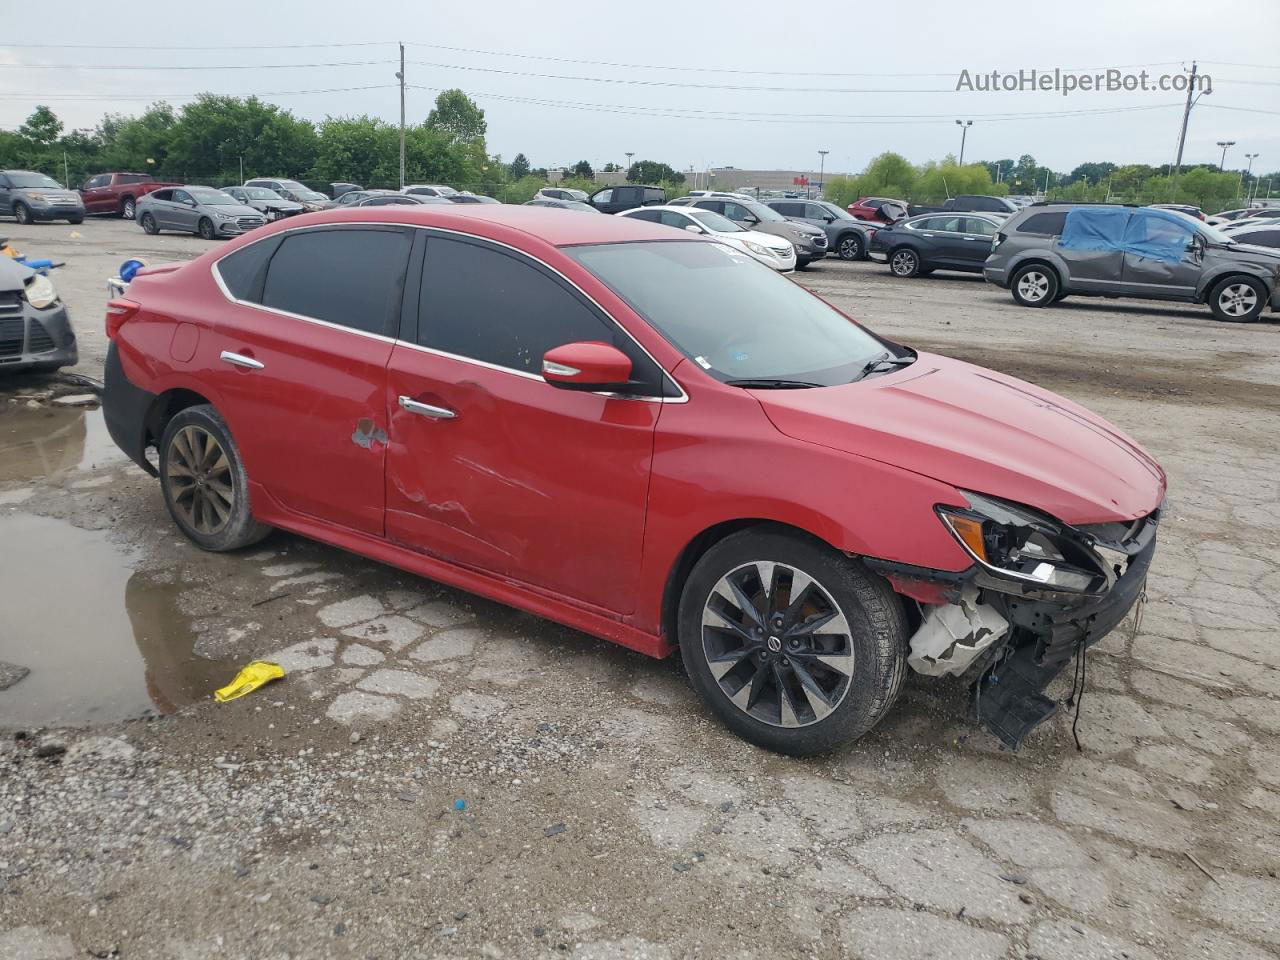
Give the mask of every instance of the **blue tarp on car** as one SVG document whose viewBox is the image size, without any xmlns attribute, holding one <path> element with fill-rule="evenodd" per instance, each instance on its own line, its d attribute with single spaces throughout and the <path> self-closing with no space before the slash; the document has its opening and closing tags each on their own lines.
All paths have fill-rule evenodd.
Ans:
<svg viewBox="0 0 1280 960">
<path fill-rule="evenodd" d="M 1068 212 L 1058 246 L 1068 249 L 1108 252 L 1127 252 L 1146 259 L 1177 263 L 1186 256 L 1188 243 L 1195 234 L 1194 227 L 1178 214 L 1155 208 L 1077 207 Z"/>
</svg>

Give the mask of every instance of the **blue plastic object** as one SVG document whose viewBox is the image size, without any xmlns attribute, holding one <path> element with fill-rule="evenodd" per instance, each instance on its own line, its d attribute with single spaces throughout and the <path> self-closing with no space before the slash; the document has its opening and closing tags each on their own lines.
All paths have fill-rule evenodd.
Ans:
<svg viewBox="0 0 1280 960">
<path fill-rule="evenodd" d="M 464 810 L 466 806 L 466 801 L 460 798 L 455 801 L 454 806 L 455 810 L 460 811 Z"/>
<path fill-rule="evenodd" d="M 1156 208 L 1077 207 L 1068 212 L 1059 244 L 1060 248 L 1091 251 L 1128 253 L 1144 259 L 1175 263 L 1187 256 L 1187 246 L 1196 232 L 1194 227 L 1178 214 Z"/>
<path fill-rule="evenodd" d="M 146 266 L 146 262 L 139 259 L 130 259 L 123 262 L 120 268 L 119 273 L 120 279 L 127 284 L 131 281 L 139 270 Z"/>
</svg>

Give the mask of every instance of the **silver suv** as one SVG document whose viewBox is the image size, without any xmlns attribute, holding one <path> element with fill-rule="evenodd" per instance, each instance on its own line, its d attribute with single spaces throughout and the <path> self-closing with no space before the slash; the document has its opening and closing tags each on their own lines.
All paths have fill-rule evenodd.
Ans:
<svg viewBox="0 0 1280 960">
<path fill-rule="evenodd" d="M 1238 243 L 1232 237 L 1188 215 L 1165 209 L 1104 204 L 1038 203 L 1017 212 L 999 228 L 983 270 L 986 280 L 1011 291 L 1014 300 L 1022 306 L 1043 307 L 1070 295 L 1117 297 L 1207 303 L 1216 319 L 1246 323 L 1257 319 L 1267 305 L 1280 310 L 1280 250 Z"/>
</svg>

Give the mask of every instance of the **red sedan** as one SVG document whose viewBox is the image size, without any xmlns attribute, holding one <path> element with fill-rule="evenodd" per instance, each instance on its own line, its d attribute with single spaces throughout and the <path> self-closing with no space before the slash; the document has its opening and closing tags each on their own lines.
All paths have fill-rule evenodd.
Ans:
<svg viewBox="0 0 1280 960">
<path fill-rule="evenodd" d="M 719 242 L 626 217 L 576 217 L 532 206 L 478 205 L 328 211 L 264 227 L 181 265 L 146 268 L 108 309 L 106 419 L 117 444 L 159 480 L 173 521 L 199 547 L 221 551 L 247 546 L 277 526 L 521 608 L 660 658 L 679 648 L 694 685 L 734 732 L 771 749 L 802 754 L 829 749 L 869 731 L 892 706 L 907 668 L 968 679 L 979 718 L 1012 746 L 1055 708 L 1044 686 L 1124 617 L 1142 592 L 1165 490 L 1164 472 L 1132 439 L 1078 405 L 1003 374 L 906 348 L 871 333 L 795 283 Z"/>
</svg>

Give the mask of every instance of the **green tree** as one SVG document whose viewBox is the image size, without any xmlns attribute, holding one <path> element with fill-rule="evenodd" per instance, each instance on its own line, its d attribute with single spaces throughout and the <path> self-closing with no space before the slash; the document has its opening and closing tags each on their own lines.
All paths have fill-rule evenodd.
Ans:
<svg viewBox="0 0 1280 960">
<path fill-rule="evenodd" d="M 19 128 L 18 133 L 38 148 L 47 148 L 52 146 L 58 138 L 63 128 L 63 124 L 48 106 L 38 105 L 35 110 Z"/>
<path fill-rule="evenodd" d="M 460 89 L 444 90 L 437 96 L 434 109 L 429 114 L 426 123 L 426 128 L 446 134 L 452 143 L 482 141 L 488 129 L 483 110 Z"/>
<path fill-rule="evenodd" d="M 595 174 L 590 164 L 587 160 L 582 160 L 574 165 L 570 172 L 573 177 L 594 181 Z"/>
<path fill-rule="evenodd" d="M 246 176 L 303 176 L 315 165 L 316 131 L 310 122 L 294 117 L 290 112 L 252 97 L 246 98 L 203 94 L 184 107 L 171 130 L 166 168 L 169 173 L 192 179 L 238 178 L 241 157 Z"/>
<path fill-rule="evenodd" d="M 1065 179 L 1069 183 L 1079 180 L 1084 180 L 1092 184 L 1096 184 L 1105 180 L 1113 174 L 1117 168 L 1115 164 L 1108 162 L 1086 162 L 1075 167 Z"/>
<path fill-rule="evenodd" d="M 318 126 L 315 159 L 311 172 L 313 179 L 330 182 L 347 180 L 367 185 L 380 184 L 399 186 L 399 132 L 397 127 L 376 118 L 360 117 L 328 117 Z M 408 155 L 408 136 L 405 150 Z"/>
<path fill-rule="evenodd" d="M 684 174 L 677 171 L 667 164 L 648 160 L 634 162 L 628 170 L 626 178 L 628 182 L 636 183 L 655 184 L 662 182 L 669 182 L 676 185 L 683 185 L 685 178 Z"/>
<path fill-rule="evenodd" d="M 133 117 L 107 113 L 96 129 L 97 138 L 101 145 L 101 162 L 104 169 L 124 171 L 157 171 L 165 168 L 171 130 L 177 119 L 174 110 L 168 103 L 156 102 L 139 116 Z"/>
<path fill-rule="evenodd" d="M 518 153 L 509 166 L 509 172 L 512 179 L 517 181 L 529 175 L 531 171 L 529 162 L 526 156 L 522 153 Z"/>
</svg>

